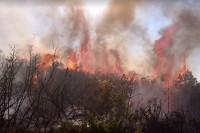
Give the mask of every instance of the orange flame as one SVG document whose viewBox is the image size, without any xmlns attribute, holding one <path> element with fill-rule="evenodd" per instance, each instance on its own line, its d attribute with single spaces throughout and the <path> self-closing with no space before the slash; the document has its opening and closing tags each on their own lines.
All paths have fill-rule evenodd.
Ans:
<svg viewBox="0 0 200 133">
<path fill-rule="evenodd" d="M 45 72 L 51 64 L 53 60 L 55 60 L 60 58 L 58 55 L 54 54 L 44 54 L 43 56 L 42 54 L 42 59 L 41 60 L 38 64 L 38 67 L 44 70 Z"/>
<path fill-rule="evenodd" d="M 173 44 L 172 39 L 172 37 L 174 33 L 177 29 L 177 26 L 172 26 L 168 28 L 164 31 L 164 34 L 160 39 L 155 41 L 154 49 L 158 58 L 158 61 L 156 65 L 155 63 L 154 70 L 155 70 L 155 74 L 154 78 L 159 77 L 163 80 L 163 88 L 168 88 L 172 85 L 172 81 L 171 78 L 173 77 L 173 73 L 174 61 L 173 56 L 170 52 L 170 50 Z"/>
<path fill-rule="evenodd" d="M 189 69 L 189 66 L 187 64 L 186 59 L 184 59 L 184 62 L 181 69 L 176 73 L 175 77 L 176 81 L 180 75 L 181 76 L 185 74 Z"/>
<path fill-rule="evenodd" d="M 77 61 L 77 56 L 75 51 L 71 50 L 68 52 L 67 58 L 67 62 L 66 67 L 70 69 L 75 69 L 76 65 L 79 65 Z"/>
<path fill-rule="evenodd" d="M 176 25 L 172 25 L 174 26 L 171 26 L 165 30 L 163 35 L 160 39 L 155 41 L 154 49 L 157 56 L 157 62 L 154 67 L 155 73 L 155 74 L 153 77 L 153 79 L 155 79 L 159 77 L 162 81 L 162 85 L 165 90 L 167 93 L 166 95 L 168 100 L 167 99 L 168 110 L 169 112 L 172 108 L 173 102 L 170 97 L 171 97 L 171 93 L 170 88 L 172 88 L 173 87 L 175 82 L 173 81 L 177 81 L 177 80 L 181 74 L 182 75 L 187 72 L 189 68 L 188 67 L 186 61 L 185 55 L 183 55 L 181 56 L 185 59 L 182 62 L 182 66 L 178 68 L 177 67 L 175 63 L 176 63 L 174 57 L 176 53 L 172 50 L 173 46 L 173 36 L 174 34 L 180 27 Z"/>
<path fill-rule="evenodd" d="M 81 23 L 83 28 L 83 38 L 80 45 L 80 48 L 75 50 L 71 49 L 72 50 L 67 51 L 66 64 L 66 68 L 71 69 L 76 69 L 76 66 L 81 66 L 80 68 L 82 71 L 91 73 L 100 72 L 104 74 L 106 73 L 110 73 L 123 74 L 122 68 L 121 66 L 122 64 L 121 59 L 117 50 L 108 49 L 104 46 L 102 46 L 94 48 L 91 47 L 91 39 L 89 31 L 88 24 L 86 17 L 84 16 L 84 12 L 80 9 L 76 14 L 78 19 Z"/>
<path fill-rule="evenodd" d="M 45 74 L 46 71 L 51 64 L 52 62 L 53 61 L 60 58 L 59 55 L 51 54 L 46 54 L 42 55 L 42 57 L 40 61 L 38 62 L 37 67 L 39 68 L 40 74 Z M 36 72 L 33 76 L 33 84 L 35 84 L 35 86 L 38 82 L 38 76 Z"/>
<path fill-rule="evenodd" d="M 168 28 L 164 31 L 164 35 L 158 40 L 155 41 L 154 49 L 158 58 L 158 61 L 156 65 L 154 66 L 155 74 L 153 77 L 153 79 L 160 77 L 163 81 L 163 88 L 167 89 L 173 86 L 173 81 L 177 79 L 179 75 L 181 75 L 183 74 L 189 69 L 187 65 L 185 55 L 182 63 L 182 67 L 174 72 L 175 65 L 175 61 L 173 57 L 175 53 L 173 53 L 172 54 L 171 49 L 173 45 L 173 42 L 172 38 L 174 33 L 178 28 L 177 24 Z"/>
</svg>

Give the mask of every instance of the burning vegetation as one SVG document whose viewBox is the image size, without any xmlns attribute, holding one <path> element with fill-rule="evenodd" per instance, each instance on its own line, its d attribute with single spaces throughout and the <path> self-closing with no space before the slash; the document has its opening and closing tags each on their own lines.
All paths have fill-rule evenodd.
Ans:
<svg viewBox="0 0 200 133">
<path fill-rule="evenodd" d="M 153 133 L 157 132 L 166 133 L 176 132 L 181 133 L 193 132 L 198 133 L 200 128 L 199 114 L 200 112 L 200 84 L 197 79 L 193 76 L 191 65 L 188 59 L 194 50 L 199 48 L 200 36 L 200 22 L 199 9 L 191 9 L 191 7 L 180 7 L 180 10 L 175 10 L 177 6 L 170 4 L 172 11 L 176 11 L 176 15 L 164 9 L 161 10 L 169 16 L 173 22 L 160 30 L 160 36 L 151 43 L 148 39 L 145 28 L 140 26 L 137 22 L 137 11 L 146 6 L 146 3 L 155 4 L 156 0 L 150 1 L 124 0 L 110 0 L 106 10 L 94 25 L 92 23 L 85 5 L 82 1 L 67 2 L 67 5 L 58 8 L 62 15 L 60 22 L 53 11 L 49 10 L 55 18 L 52 29 L 52 33 L 47 33 L 39 39 L 46 49 L 42 52 L 34 53 L 34 47 L 30 46 L 28 50 L 28 57 L 20 54 L 16 47 L 10 46 L 11 52 L 8 56 L 0 50 L 0 132 L 42 132 L 57 133 L 61 132 L 72 133 L 111 133 L 115 132 L 124 133 L 136 132 Z M 130 62 L 134 62 L 133 65 L 137 65 L 136 61 L 131 59 L 131 55 L 134 51 L 128 52 L 132 47 L 128 43 L 129 34 L 134 34 L 134 41 L 138 41 L 144 52 L 149 57 L 147 61 L 139 66 L 141 71 L 136 71 L 129 66 Z M 59 44 L 53 53 L 48 52 L 46 42 L 53 38 L 54 39 L 62 38 L 61 44 Z M 57 30 L 62 28 L 67 29 L 59 34 Z M 160 2 L 168 8 L 165 2 Z M 137 58 L 142 61 L 143 56 Z M 59 23 L 58 27 L 55 26 Z"/>
</svg>

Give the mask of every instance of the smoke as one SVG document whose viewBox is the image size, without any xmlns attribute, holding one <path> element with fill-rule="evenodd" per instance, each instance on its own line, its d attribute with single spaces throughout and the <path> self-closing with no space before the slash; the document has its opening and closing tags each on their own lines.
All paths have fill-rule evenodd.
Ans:
<svg viewBox="0 0 200 133">
<path fill-rule="evenodd" d="M 0 48 L 5 52 L 3 53 L 8 54 L 9 52 L 9 45 L 15 44 L 19 44 L 21 46 L 20 48 L 24 47 L 25 43 L 27 43 L 27 41 L 32 39 L 32 35 L 28 32 L 27 32 L 30 26 L 27 21 L 27 19 L 23 16 L 26 16 L 24 12 L 22 10 L 18 10 L 19 8 L 15 6 L 11 5 L 8 7 L 1 4 L 0 5 L 0 19 L 1 17 L 0 27 L 1 31 L 0 32 Z"/>
<path fill-rule="evenodd" d="M 97 30 L 97 34 L 99 34 L 99 37 L 103 36 L 114 35 L 112 34 L 116 35 L 120 33 L 118 32 L 122 32 L 126 30 L 134 19 L 136 2 L 135 0 L 128 0 L 125 2 L 122 0 L 111 0 L 109 6 L 103 19 L 98 25 Z"/>
<path fill-rule="evenodd" d="M 134 19 L 135 15 L 135 8 L 137 4 L 138 3 L 134 0 L 129 0 L 125 2 L 121 0 L 111 0 L 105 14 L 102 19 L 97 25 L 96 30 L 96 38 L 94 42 L 95 51 L 97 54 L 97 62 L 103 63 L 104 61 L 101 59 L 106 59 L 101 57 L 102 54 L 106 56 L 105 49 L 108 49 L 107 53 L 108 52 L 115 58 L 111 60 L 115 63 L 121 64 L 115 66 L 118 67 L 118 71 L 122 71 L 122 69 L 126 69 L 124 67 L 124 62 L 122 61 L 127 60 L 124 58 L 128 55 L 123 55 L 124 53 L 127 49 L 124 34 L 128 29 L 132 23 Z M 109 65 L 107 60 L 106 67 Z M 112 51 L 110 53 L 109 50 L 110 50 Z"/>
<path fill-rule="evenodd" d="M 179 97 L 180 102 L 176 99 L 175 101 L 179 103 L 186 108 L 190 105 L 192 109 L 198 112 L 199 107 L 194 105 L 198 102 L 192 97 L 199 97 L 193 92 L 200 93 L 196 84 L 188 83 L 189 82 L 195 81 L 192 76 L 192 74 L 188 73 L 187 68 L 188 70 L 188 64 L 191 63 L 191 56 L 195 56 L 194 51 L 199 48 L 199 35 L 200 19 L 199 12 L 200 10 L 193 5 L 188 5 L 187 1 L 180 1 L 176 3 L 170 2 L 166 4 L 168 5 L 163 5 L 163 2 L 160 3 L 162 8 L 162 10 L 166 17 L 172 20 L 172 23 L 168 26 L 164 28 L 160 31 L 160 38 L 154 42 L 154 55 L 151 55 L 156 76 L 160 77 L 161 83 L 162 81 L 163 88 L 170 89 L 166 96 L 171 98 L 172 92 L 175 97 Z M 181 78 L 184 82 L 185 86 L 181 88 L 177 88 L 174 84 L 177 80 L 179 81 L 180 79 L 177 79 L 180 74 L 185 77 Z M 170 108 L 173 104 L 170 98 Z M 186 75 L 182 74 L 186 72 Z"/>
<path fill-rule="evenodd" d="M 152 63 L 152 67 L 154 68 L 154 71 L 157 76 L 161 77 L 161 80 L 175 80 L 172 78 L 178 74 L 184 65 L 189 65 L 190 67 L 189 61 L 190 63 L 192 62 L 188 60 L 191 55 L 195 55 L 193 53 L 195 49 L 199 48 L 199 43 L 198 45 L 199 39 L 199 15 L 198 15 L 200 10 L 194 5 L 195 1 L 192 6 L 189 1 L 180 1 L 176 2 L 170 1 L 160 1 L 152 0 L 154 1 L 149 1 L 152 5 L 152 3 L 158 5 L 163 13 L 164 16 L 170 20 L 171 20 L 171 24 L 164 28 L 160 30 L 160 38 L 154 42 L 153 49 L 154 52 L 149 52 L 148 50 L 147 56 L 148 54 L 151 58 L 150 59 Z M 147 3 L 149 2 L 144 1 Z"/>
<path fill-rule="evenodd" d="M 82 5 L 79 11 L 78 16 L 74 17 L 81 19 L 80 24 L 82 26 L 82 30 L 78 30 L 83 35 L 80 41 L 80 47 L 77 49 L 73 49 L 68 51 L 67 62 L 67 67 L 75 68 L 75 64 L 82 65 L 83 69 L 88 70 L 91 72 L 99 71 L 103 73 L 109 73 L 111 72 L 121 74 L 125 72 L 125 69 L 123 65 L 126 57 L 123 53 L 125 53 L 126 49 L 125 36 L 123 35 L 127 31 L 129 26 L 130 26 L 134 19 L 134 15 L 136 2 L 130 0 L 125 3 L 121 0 L 112 0 L 109 4 L 107 10 L 105 11 L 105 15 L 103 15 L 101 20 L 95 25 L 94 33 L 90 33 L 91 29 L 91 25 L 86 18 L 87 14 L 85 14 L 84 10 L 84 5 Z M 73 13 L 74 14 L 78 13 L 76 9 Z M 77 22 L 72 19 L 73 24 Z M 93 38 L 90 37 L 93 36 Z"/>
<path fill-rule="evenodd" d="M 108 73 L 112 67 L 112 72 L 121 73 L 126 73 L 131 70 L 139 71 L 140 74 L 152 73 L 152 68 L 154 69 L 155 64 L 159 62 L 156 54 L 153 49 L 152 42 L 150 42 L 150 37 L 143 25 L 148 25 L 148 21 L 147 23 L 136 20 L 141 13 L 136 13 L 141 10 L 147 11 L 148 5 L 152 6 L 154 5 L 162 9 L 163 13 L 172 23 L 178 27 L 173 35 L 172 40 L 173 45 L 169 48 L 164 50 L 166 54 L 167 62 L 173 62 L 172 60 L 177 61 L 172 65 L 169 63 L 170 67 L 174 67 L 172 71 L 172 76 L 182 66 L 184 59 L 190 56 L 193 50 L 197 48 L 199 39 L 199 32 L 198 28 L 199 24 L 199 10 L 193 5 L 188 5 L 193 2 L 187 1 L 179 1 L 175 2 L 171 1 L 156 1 L 158 0 L 144 1 L 128 0 L 125 2 L 121 0 L 112 0 L 109 2 L 106 10 L 98 20 L 95 25 L 93 25 L 85 3 L 80 0 L 74 1 L 59 1 L 58 3 L 50 2 L 49 6 L 41 6 L 38 4 L 28 4 L 27 9 L 26 7 L 13 4 L 13 9 L 9 8 L 9 11 L 5 11 L 2 7 L 1 17 L 3 18 L 1 24 L 3 30 L 1 32 L 1 45 L 5 51 L 5 44 L 14 43 L 24 48 L 28 42 L 28 44 L 34 44 L 38 50 L 48 54 L 54 45 L 59 45 L 59 51 L 63 57 L 66 65 L 69 61 L 69 65 L 74 64 L 81 65 L 86 69 L 94 72 L 99 70 Z M 145 60 L 138 59 L 138 51 L 142 51 L 142 58 Z M 17 21 L 13 26 L 4 20 Z M 17 17 L 11 16 L 9 12 L 14 12 Z M 0 6 L 8 8 L 6 4 Z M 161 66 L 165 66 L 161 62 Z M 166 70 L 161 68 L 163 72 Z M 165 33 L 161 33 L 162 36 Z"/>
<path fill-rule="evenodd" d="M 176 55 L 179 55 L 179 57 L 176 57 L 180 59 L 182 57 L 190 55 L 193 49 L 195 49 L 200 46 L 199 41 L 200 41 L 199 36 L 200 38 L 200 30 L 199 32 L 200 21 L 199 10 L 185 9 L 183 9 L 178 16 L 178 19 L 174 21 L 180 26 L 178 27 L 180 27 L 176 34 L 175 33 L 174 40 L 174 44 L 176 44 L 174 48 L 174 53 L 176 50 Z"/>
<path fill-rule="evenodd" d="M 43 53 L 48 53 L 52 51 L 54 45 L 58 45 L 59 51 L 63 57 L 65 63 L 70 61 L 67 56 L 71 53 L 75 53 L 73 58 L 78 58 L 76 64 L 84 66 L 94 72 L 99 70 L 109 74 L 111 67 L 114 70 L 110 72 L 124 73 L 134 68 L 131 67 L 137 64 L 137 57 L 132 58 L 132 51 L 130 51 L 130 46 L 134 44 L 139 38 L 145 34 L 145 29 L 140 28 L 139 24 L 135 24 L 135 12 L 136 8 L 139 4 L 139 2 L 132 0 L 125 2 L 121 0 L 113 0 L 109 2 L 108 7 L 94 27 L 91 23 L 91 19 L 88 13 L 85 5 L 83 1 L 73 1 L 59 2 L 56 4 L 49 4 L 49 6 L 41 6 L 38 4 L 23 4 L 20 6 L 16 3 L 12 5 L 14 9 L 10 8 L 5 14 L 1 13 L 5 21 L 3 24 L 2 36 L 1 46 L 8 48 L 2 48 L 6 51 L 9 51 L 8 44 L 15 44 L 23 48 L 30 44 L 34 45 L 36 51 Z M 15 22 L 15 26 L 5 23 L 8 18 Z M 15 12 L 15 17 L 9 14 L 11 12 Z M 6 4 L 1 6 L 8 8 Z M 6 11 L 2 8 L 4 12 Z"/>
</svg>

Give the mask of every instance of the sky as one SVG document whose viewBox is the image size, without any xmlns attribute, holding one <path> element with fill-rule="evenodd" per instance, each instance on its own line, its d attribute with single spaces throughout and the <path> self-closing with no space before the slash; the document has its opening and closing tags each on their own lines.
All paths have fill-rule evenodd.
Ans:
<svg viewBox="0 0 200 133">
<path fill-rule="evenodd" d="M 66 20 L 66 15 L 69 10 L 66 6 L 66 3 L 62 4 L 62 2 L 56 6 L 52 3 L 48 5 L 48 3 L 44 4 L 34 4 L 27 2 L 29 4 L 22 4 L 14 2 L 2 2 L 0 5 L 0 48 L 5 54 L 9 54 L 9 45 L 16 44 L 20 48 L 24 49 L 28 44 L 34 45 L 35 49 L 40 52 L 44 52 L 51 51 L 54 44 L 69 45 L 76 48 L 79 44 L 79 40 L 74 40 L 71 42 L 66 38 L 65 34 L 67 34 L 68 28 L 65 24 L 72 24 Z M 146 35 L 149 41 L 151 47 L 153 47 L 154 42 L 161 37 L 160 33 L 163 28 L 172 24 L 173 20 L 164 13 L 162 5 L 148 4 L 149 5 L 140 6 L 136 8 L 135 16 L 135 20 L 132 22 L 134 26 L 137 25 L 142 29 L 146 31 Z M 127 41 L 129 47 L 128 52 L 133 53 L 132 57 L 134 61 L 128 63 L 130 67 L 130 70 L 133 69 L 139 72 L 141 67 L 145 62 L 140 62 L 141 58 L 146 59 L 148 55 L 144 55 L 145 48 L 139 43 L 147 43 L 142 40 L 136 40 L 139 36 L 136 32 L 131 31 L 131 26 L 130 29 L 125 33 Z M 91 28 L 91 37 L 94 33 L 92 31 L 95 30 L 95 25 L 97 25 L 105 13 L 109 3 L 109 1 L 95 2 L 90 0 L 86 0 L 85 4 L 86 12 L 90 15 L 86 16 L 89 17 Z M 188 56 L 188 60 L 190 68 L 195 76 L 200 80 L 200 59 L 199 61 L 200 56 L 199 49 L 195 49 L 193 53 Z M 45 39 L 45 36 L 52 32 L 58 35 L 49 39 Z M 187 1 L 187 3 L 193 5 L 194 4 L 199 5 L 199 2 L 192 0 Z M 48 46 L 43 44 L 41 43 L 48 43 Z M 140 58 L 136 58 L 139 56 Z"/>
</svg>

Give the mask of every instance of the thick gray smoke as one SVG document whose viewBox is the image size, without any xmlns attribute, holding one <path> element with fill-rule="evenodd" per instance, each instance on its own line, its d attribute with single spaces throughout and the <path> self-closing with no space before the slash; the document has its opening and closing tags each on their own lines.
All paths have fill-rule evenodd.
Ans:
<svg viewBox="0 0 200 133">
<path fill-rule="evenodd" d="M 161 36 L 159 40 L 160 42 L 163 41 L 160 45 L 160 49 L 163 49 L 163 53 L 162 57 L 158 57 L 157 53 L 148 52 L 151 58 L 150 62 L 155 62 L 162 63 L 166 66 L 170 66 L 165 69 L 164 67 L 160 68 L 165 75 L 167 75 L 172 72 L 171 80 L 179 80 L 173 78 L 179 71 L 183 66 L 185 62 L 189 65 L 189 70 L 191 66 L 190 63 L 195 61 L 191 58 L 196 56 L 198 54 L 194 52 L 200 48 L 200 17 L 199 13 L 200 11 L 198 7 L 194 4 L 196 1 L 191 5 L 189 1 L 180 1 L 176 2 L 168 1 L 160 1 L 152 0 L 151 2 L 160 6 L 164 15 L 171 20 L 171 24 L 166 27 L 159 32 Z M 185 108 L 189 109 L 189 107 L 194 111 L 199 112 L 199 107 L 197 103 L 199 98 L 199 90 L 196 84 L 196 80 L 188 72 L 184 77 L 179 83 L 186 83 L 182 90 L 176 86 L 171 86 L 170 91 L 176 100 L 172 103 L 171 101 L 170 106 L 177 106 L 173 104 L 176 104 L 182 105 Z M 142 99 L 145 103 L 153 98 L 157 99 L 161 98 L 163 94 L 162 89 L 164 89 L 159 85 L 162 85 L 165 79 L 161 77 L 161 80 L 152 86 L 148 85 L 141 85 L 141 88 L 138 90 L 141 95 L 140 99 Z M 167 35 L 168 29 L 172 26 L 174 27 L 174 31 L 171 38 L 168 33 Z M 166 93 L 168 93 L 167 90 L 163 90 Z M 172 69 L 169 72 L 168 68 Z M 165 98 L 166 102 L 168 100 Z M 148 45 L 150 44 L 145 44 Z M 164 94 L 167 95 L 169 94 Z"/>
<path fill-rule="evenodd" d="M 175 21 L 178 25 L 178 29 L 173 39 L 174 40 L 174 44 L 176 44 L 174 48 L 174 53 L 175 51 L 177 55 L 183 55 L 188 56 L 192 51 L 192 50 L 197 48 L 200 47 L 200 14 L 199 16 L 200 10 L 188 9 L 190 8 L 181 10 Z"/>
</svg>

